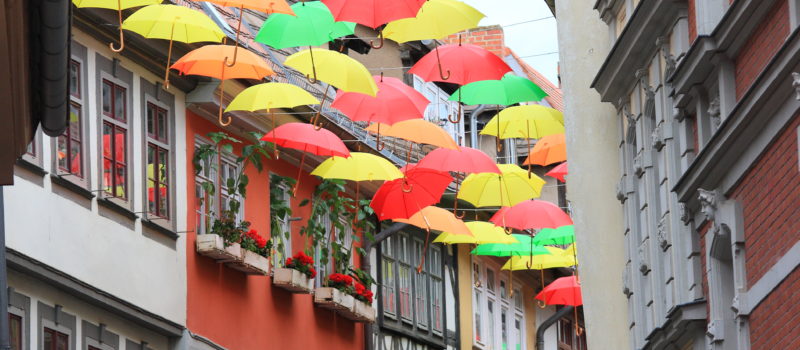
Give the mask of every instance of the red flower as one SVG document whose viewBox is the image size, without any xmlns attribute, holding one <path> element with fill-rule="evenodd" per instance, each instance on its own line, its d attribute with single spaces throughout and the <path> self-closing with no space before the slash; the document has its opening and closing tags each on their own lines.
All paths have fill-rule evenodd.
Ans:
<svg viewBox="0 0 800 350">
<path fill-rule="evenodd" d="M 363 284 L 356 282 L 354 286 L 355 288 L 355 292 L 360 295 L 363 295 L 365 290 L 365 286 Z"/>
<path fill-rule="evenodd" d="M 287 258 L 286 261 L 285 265 L 287 266 L 291 266 L 293 262 L 292 258 Z"/>
<path fill-rule="evenodd" d="M 316 275 L 317 274 L 316 270 L 312 267 L 309 268 L 310 278 L 314 278 Z"/>
</svg>

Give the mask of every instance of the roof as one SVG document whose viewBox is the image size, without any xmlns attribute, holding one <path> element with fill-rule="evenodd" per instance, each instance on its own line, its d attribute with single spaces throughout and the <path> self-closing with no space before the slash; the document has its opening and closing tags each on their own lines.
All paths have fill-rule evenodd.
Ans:
<svg viewBox="0 0 800 350">
<path fill-rule="evenodd" d="M 544 90 L 549 96 L 544 98 L 551 107 L 563 112 L 563 95 L 561 89 L 551 82 L 539 72 L 534 69 L 517 55 L 514 51 L 509 48 L 505 48 L 508 54 L 506 58 L 508 60 L 509 58 L 516 62 L 528 78 Z"/>
</svg>

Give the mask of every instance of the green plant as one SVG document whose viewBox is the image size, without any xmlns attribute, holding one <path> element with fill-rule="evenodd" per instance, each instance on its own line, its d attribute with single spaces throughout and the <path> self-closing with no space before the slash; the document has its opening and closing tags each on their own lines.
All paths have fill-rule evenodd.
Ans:
<svg viewBox="0 0 800 350">
<path fill-rule="evenodd" d="M 284 252 L 285 240 L 291 239 L 291 234 L 290 230 L 284 230 L 281 220 L 288 220 L 292 215 L 292 209 L 289 202 L 285 199 L 291 192 L 296 182 L 293 178 L 281 176 L 273 173 L 270 177 L 270 220 L 272 241 L 274 239 L 274 247 L 280 252 Z"/>
<path fill-rule="evenodd" d="M 307 248 L 307 254 L 313 254 L 315 249 L 319 251 L 319 262 L 326 266 L 332 257 L 334 262 L 334 271 L 347 271 L 351 254 L 351 247 L 345 247 L 343 243 L 346 238 L 345 224 L 349 222 L 352 216 L 351 209 L 353 200 L 341 194 L 345 192 L 344 180 L 323 180 L 315 190 L 311 204 L 311 212 L 305 226 L 301 228 L 301 235 L 312 242 Z M 327 234 L 328 230 L 323 224 L 326 217 L 330 223 L 331 238 Z M 303 206 L 308 205 L 310 201 L 306 200 L 299 205 Z"/>
</svg>

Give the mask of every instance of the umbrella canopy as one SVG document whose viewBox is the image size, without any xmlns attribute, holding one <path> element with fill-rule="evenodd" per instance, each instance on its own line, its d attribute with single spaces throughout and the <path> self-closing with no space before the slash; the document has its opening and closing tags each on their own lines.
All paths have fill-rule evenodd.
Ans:
<svg viewBox="0 0 800 350">
<path fill-rule="evenodd" d="M 238 94 L 224 111 L 247 111 L 252 112 L 260 110 L 266 110 L 282 108 L 292 108 L 303 105 L 312 105 L 319 104 L 319 100 L 305 90 L 293 84 L 283 83 L 272 82 L 255 85 L 247 88 Z"/>
<path fill-rule="evenodd" d="M 345 21 L 354 22 L 374 29 L 382 25 L 399 19 L 415 17 L 426 0 L 322 0 L 329 9 L 337 21 Z"/>
<path fill-rule="evenodd" d="M 422 58 L 410 69 L 408 73 L 418 75 L 424 80 L 430 82 L 443 82 L 463 85 L 482 80 L 499 80 L 507 73 L 511 71 L 510 67 L 497 55 L 477 45 L 465 44 L 451 44 L 439 47 Z"/>
<path fill-rule="evenodd" d="M 115 52 L 121 52 L 124 48 L 124 36 L 122 26 L 122 10 L 136 7 L 159 4 L 163 1 L 159 0 L 119 0 L 115 1 L 103 0 L 71 0 L 76 7 L 81 8 L 99 8 L 115 10 L 118 12 L 119 34 L 120 47 L 115 49 L 113 43 L 109 43 L 110 49 Z"/>
<path fill-rule="evenodd" d="M 457 199 L 462 199 L 478 207 L 501 206 L 511 206 L 524 201 L 539 197 L 545 181 L 535 175 L 531 174 L 514 164 L 499 164 L 501 174 L 491 173 L 483 173 L 471 174 L 465 178 L 457 195 Z"/>
<path fill-rule="evenodd" d="M 427 144 L 455 150 L 459 149 L 458 144 L 453 140 L 452 136 L 440 127 L 428 121 L 421 119 L 412 119 L 399 122 L 392 125 L 388 125 L 381 123 L 374 123 L 365 129 L 369 132 L 403 139 L 409 141 L 421 144 Z"/>
<path fill-rule="evenodd" d="M 424 229 L 447 232 L 453 235 L 465 236 L 469 237 L 474 236 L 466 224 L 461 220 L 455 217 L 455 215 L 449 211 L 435 206 L 427 206 L 407 219 L 397 218 L 392 221 L 409 224 Z"/>
<path fill-rule="evenodd" d="M 489 222 L 477 221 L 467 222 L 465 224 L 472 234 L 472 236 L 453 234 L 446 231 L 442 233 L 433 241 L 434 243 L 455 244 L 487 244 L 494 243 L 509 244 L 518 242 L 513 235 L 507 235 L 502 228 L 496 226 Z"/>
<path fill-rule="evenodd" d="M 560 164 L 552 169 L 548 172 L 545 175 L 556 178 L 557 179 L 562 182 L 566 182 L 565 176 L 568 175 L 568 167 L 567 162 L 563 162 L 565 163 Z"/>
<path fill-rule="evenodd" d="M 344 91 L 362 93 L 371 96 L 376 96 L 378 91 L 377 85 L 367 69 L 364 65 L 352 58 L 344 54 L 330 50 L 318 49 L 306 49 L 293 54 L 287 57 L 283 64 L 309 76 L 334 86 Z M 312 61 L 312 51 L 314 56 Z"/>
<path fill-rule="evenodd" d="M 532 243 L 532 239 L 529 235 L 519 234 L 511 234 L 518 242 L 509 244 L 499 244 L 495 243 L 478 245 L 475 249 L 472 250 L 471 254 L 476 255 L 484 255 L 505 257 L 510 256 L 521 256 L 525 255 L 529 256 L 534 255 L 548 255 L 552 253 L 546 247 L 534 245 Z"/>
<path fill-rule="evenodd" d="M 204 1 L 213 3 L 225 7 L 233 7 L 241 9 L 248 9 L 270 14 L 278 14 L 276 13 L 292 15 L 295 13 L 285 0 L 202 0 Z"/>
<path fill-rule="evenodd" d="M 479 134 L 484 135 L 490 135 L 495 136 L 501 139 L 516 138 L 535 139 L 550 135 L 564 133 L 564 127 L 563 114 L 555 109 L 539 105 L 526 105 L 507 108 L 502 111 L 491 119 Z"/>
<path fill-rule="evenodd" d="M 336 22 L 328 7 L 320 1 L 309 1 L 295 3 L 291 8 L 294 12 L 294 16 L 280 13 L 269 16 L 255 37 L 255 41 L 265 44 L 277 49 L 304 46 L 319 46 L 340 37 L 353 34 L 355 27 L 355 23 L 345 22 Z"/>
<path fill-rule="evenodd" d="M 424 208 L 439 202 L 442 195 L 452 180 L 450 174 L 429 169 L 421 169 L 415 168 L 407 172 L 405 177 L 384 183 L 375 194 L 370 205 L 380 220 L 395 219 L 405 219 L 409 218 Z"/>
<path fill-rule="evenodd" d="M 162 39 L 187 43 L 204 42 L 220 42 L 226 36 L 219 28 L 216 23 L 202 12 L 184 6 L 155 4 L 147 6 L 133 13 L 122 23 L 122 29 L 134 32 L 151 39 Z"/>
<path fill-rule="evenodd" d="M 392 77 L 373 76 L 374 80 L 378 89 L 377 95 L 373 97 L 362 93 L 339 91 L 331 106 L 337 109 L 354 121 L 378 122 L 390 125 L 405 120 L 422 118 L 427 107 L 431 103 L 422 94 L 400 80 Z"/>
<path fill-rule="evenodd" d="M 392 163 L 381 157 L 369 153 L 351 152 L 350 157 L 346 158 L 334 156 L 326 160 L 310 173 L 327 179 L 337 179 L 357 181 L 394 180 L 404 176 Z"/>
<path fill-rule="evenodd" d="M 505 210 L 499 211 L 489 220 L 494 224 L 499 226 L 521 230 L 533 229 L 556 228 L 573 224 L 572 219 L 562 210 L 554 204 L 546 201 L 538 200 L 529 200 L 521 202 Z"/>
<path fill-rule="evenodd" d="M 518 76 L 512 73 L 508 73 L 499 80 L 487 80 L 474 82 L 463 86 L 451 95 L 449 101 L 460 101 L 468 105 L 489 104 L 494 104 L 506 106 L 523 102 L 533 102 L 541 100 L 548 95 L 537 85 L 528 79 L 523 77 Z"/>
<path fill-rule="evenodd" d="M 536 142 L 523 164 L 526 165 L 539 165 L 544 166 L 560 162 L 566 161 L 567 157 L 566 150 L 566 141 L 565 134 L 556 134 L 543 137 Z"/>
<path fill-rule="evenodd" d="M 548 247 L 543 247 L 551 253 L 549 255 L 541 254 L 543 255 L 511 256 L 511 257 L 502 268 L 502 270 L 510 270 L 514 271 L 535 269 L 540 270 L 554 268 L 568 267 L 577 265 L 577 261 L 571 248 L 565 249 L 567 250 L 546 246 Z"/>
<path fill-rule="evenodd" d="M 497 165 L 487 154 L 479 150 L 472 148 L 459 146 L 458 150 L 446 148 L 441 148 L 434 150 L 429 153 L 419 161 L 418 166 L 420 167 L 433 169 L 441 171 L 448 171 L 470 173 L 493 173 L 502 174 Z"/>
<path fill-rule="evenodd" d="M 575 240 L 574 229 L 573 225 L 559 227 L 554 229 L 550 228 L 543 229 L 534 236 L 533 240 L 533 244 L 540 245 L 568 245 L 574 243 Z"/>
<path fill-rule="evenodd" d="M 225 57 L 232 57 L 235 47 L 228 45 L 205 45 L 188 53 L 176 61 L 170 68 L 177 70 L 182 74 L 187 75 L 197 75 L 210 77 L 222 80 L 227 79 L 248 79 L 259 80 L 267 76 L 275 74 L 264 59 L 252 52 L 248 50 L 243 49 L 236 63 L 229 67 L 224 63 Z"/>
<path fill-rule="evenodd" d="M 388 24 L 383 31 L 385 37 L 400 43 L 417 40 L 440 39 L 459 32 L 476 27 L 485 15 L 463 2 L 454 0 L 430 0 L 424 3 L 418 13 L 414 17 L 396 20 Z"/>
<path fill-rule="evenodd" d="M 417 166 L 417 163 L 408 163 L 398 169 L 404 174 L 406 173 Z"/>
<path fill-rule="evenodd" d="M 350 152 L 341 140 L 337 136 L 327 129 L 322 129 L 316 130 L 313 125 L 304 123 L 286 123 L 274 129 L 262 137 L 261 140 L 271 142 L 277 145 L 302 151 L 321 156 L 329 156 L 350 157 Z"/>
<path fill-rule="evenodd" d="M 535 298 L 542 301 L 546 304 L 551 305 L 565 305 L 578 306 L 582 305 L 581 287 L 579 282 L 577 276 L 570 276 L 566 277 L 562 277 L 557 279 L 545 287 Z"/>
</svg>

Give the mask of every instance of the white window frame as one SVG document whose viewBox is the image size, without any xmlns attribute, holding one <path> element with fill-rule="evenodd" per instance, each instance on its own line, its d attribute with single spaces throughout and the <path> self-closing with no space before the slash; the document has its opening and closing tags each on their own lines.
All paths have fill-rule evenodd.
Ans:
<svg viewBox="0 0 800 350">
<path fill-rule="evenodd" d="M 291 222 L 290 217 L 278 217 L 282 230 L 281 235 L 285 232 L 289 232 L 289 236 L 288 240 L 285 236 L 280 236 L 283 243 L 284 248 L 282 252 L 278 251 L 277 246 L 275 247 L 273 257 L 273 266 L 284 266 L 284 263 L 287 258 L 292 256 L 292 239 Z M 276 185 L 283 191 L 283 199 L 290 208 L 292 204 L 291 187 L 284 183 Z M 271 237 L 275 238 L 275 233 L 271 231 Z M 242 204 L 242 214 L 244 211 L 244 204 Z M 273 174 L 272 172 L 269 177 L 271 179 Z"/>
<path fill-rule="evenodd" d="M 126 208 L 132 208 L 135 190 L 134 185 L 132 169 L 135 169 L 134 155 L 132 146 L 133 138 L 135 117 L 132 111 L 133 107 L 133 87 L 127 82 L 117 78 L 105 72 L 101 72 L 99 77 L 98 96 L 99 101 L 98 108 L 98 121 L 99 125 L 97 134 L 92 136 L 98 137 L 99 151 L 99 184 L 101 191 L 98 192 L 102 197 L 116 202 Z M 120 127 L 125 129 L 125 155 L 126 177 L 125 199 L 121 198 L 114 194 L 110 194 L 105 190 L 106 186 L 105 182 L 103 178 L 105 173 L 103 146 L 104 148 L 103 135 L 103 128 L 106 122 L 116 127 Z M 125 89 L 125 98 L 126 98 L 124 110 L 125 116 L 124 122 L 105 115 L 103 108 L 102 92 L 104 81 L 107 81 L 115 85 Z M 114 172 L 112 168 L 112 176 Z"/>
<path fill-rule="evenodd" d="M 70 66 L 73 61 L 78 64 L 78 84 L 79 96 L 75 96 L 69 91 L 69 109 L 73 104 L 78 106 L 80 112 L 78 116 L 79 120 L 80 142 L 81 143 L 79 151 L 81 158 L 80 166 L 81 176 L 79 176 L 70 171 L 65 171 L 60 168 L 58 156 L 59 147 L 58 142 L 60 137 L 64 136 L 63 134 L 52 138 L 53 142 L 52 148 L 53 150 L 53 173 L 82 187 L 89 188 L 89 183 L 91 176 L 88 165 L 89 164 L 88 139 L 89 135 L 87 128 L 87 98 L 86 73 L 87 65 L 83 59 L 75 56 L 70 56 Z M 70 127 L 68 121 L 65 134 Z M 70 166 L 71 160 L 68 160 L 68 169 Z"/>
<path fill-rule="evenodd" d="M 144 211 L 148 219 L 172 222 L 176 213 L 175 209 L 174 182 L 175 168 L 174 164 L 175 152 L 174 147 L 175 139 L 172 135 L 173 124 L 170 117 L 172 110 L 166 105 L 148 97 L 144 100 L 145 110 L 142 120 L 144 124 L 143 141 L 144 139 L 143 163 L 145 169 L 143 181 L 144 193 Z M 148 160 L 148 148 L 151 144 L 162 149 L 166 150 L 168 159 L 166 160 L 167 172 L 167 216 L 163 217 L 150 212 L 148 193 L 148 176 L 147 172 Z M 151 104 L 157 108 L 164 110 L 166 115 L 165 125 L 166 129 L 166 142 L 151 137 L 147 128 L 147 115 L 149 107 Z"/>
<path fill-rule="evenodd" d="M 514 288 L 514 295 L 509 295 L 507 289 L 509 281 L 506 276 L 502 276 L 500 266 L 494 262 L 473 256 L 472 266 L 473 308 L 475 314 L 483 315 L 478 322 L 473 322 L 473 347 L 481 349 L 503 349 L 502 342 L 503 336 L 502 323 L 503 310 L 506 310 L 505 320 L 507 345 L 506 349 L 525 350 L 527 345 L 523 336 L 521 344 L 516 344 L 520 337 L 516 332 L 515 321 L 520 320 L 520 333 L 525 335 L 525 320 L 524 303 L 518 301 L 522 296 L 518 288 Z M 488 304 L 491 300 L 493 304 L 493 319 L 489 320 Z M 520 281 L 513 279 L 514 285 L 521 285 Z M 478 269 L 477 276 L 475 269 L 476 265 Z M 482 336 L 478 341 L 478 334 Z M 490 280 L 490 275 L 494 277 Z"/>
</svg>

